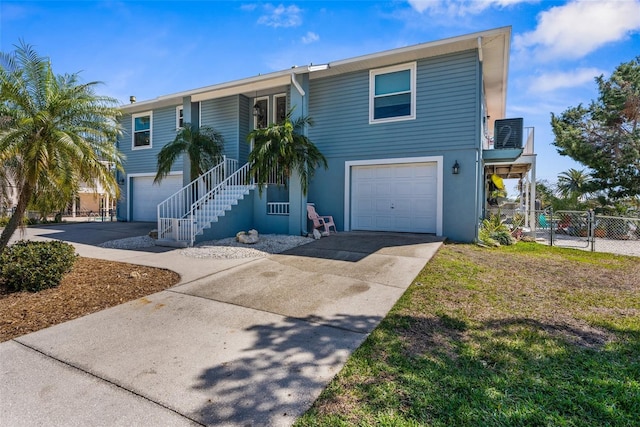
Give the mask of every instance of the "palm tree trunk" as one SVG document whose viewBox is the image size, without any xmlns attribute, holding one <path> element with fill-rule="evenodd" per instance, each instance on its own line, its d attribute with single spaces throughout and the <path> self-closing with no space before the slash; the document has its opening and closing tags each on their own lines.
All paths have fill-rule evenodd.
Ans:
<svg viewBox="0 0 640 427">
<path fill-rule="evenodd" d="M 0 236 L 0 255 L 4 251 L 10 239 L 18 227 L 21 223 L 29 201 L 33 193 L 33 189 L 29 183 L 25 183 L 19 197 L 17 206 L 7 225 Z"/>
</svg>

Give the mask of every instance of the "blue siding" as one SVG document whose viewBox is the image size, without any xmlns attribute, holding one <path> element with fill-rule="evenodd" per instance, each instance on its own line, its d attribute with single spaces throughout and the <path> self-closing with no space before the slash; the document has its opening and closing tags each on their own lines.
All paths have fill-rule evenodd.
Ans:
<svg viewBox="0 0 640 427">
<path fill-rule="evenodd" d="M 118 139 L 119 149 L 126 157 L 124 164 L 127 173 L 155 173 L 157 169 L 157 155 L 163 146 L 174 140 L 176 133 L 175 120 L 176 106 L 153 110 L 152 129 L 152 147 L 150 148 L 132 150 L 132 114 L 126 114 L 122 116 L 121 121 L 124 132 L 122 136 Z M 172 167 L 172 171 L 182 171 L 182 158 L 179 158 Z"/>
<path fill-rule="evenodd" d="M 203 101 L 201 103 L 201 125 L 211 127 L 221 133 L 225 141 L 224 148 L 224 154 L 229 157 L 235 159 L 239 159 L 239 96 L 230 96 L 228 97 Z"/>
<path fill-rule="evenodd" d="M 309 135 L 326 157 L 347 156 L 354 158 L 414 156 L 446 150 L 476 147 L 478 134 L 477 119 L 479 113 L 478 96 L 478 65 L 475 51 L 417 61 L 417 80 L 416 119 L 389 123 L 369 124 L 369 72 L 365 71 L 314 80 L 310 82 L 309 111 L 317 125 L 309 130 Z"/>
<path fill-rule="evenodd" d="M 317 125 L 309 129 L 309 136 L 329 161 L 329 170 L 318 170 L 310 186 L 308 200 L 315 203 L 322 214 L 332 215 L 339 230 L 344 228 L 345 162 L 356 160 L 435 156 L 443 156 L 443 234 L 453 240 L 470 241 L 476 237 L 478 180 L 477 155 L 480 141 L 481 89 L 480 69 L 476 50 L 417 61 L 416 119 L 389 123 L 369 124 L 369 70 L 313 80 L 310 83 L 309 110 Z M 462 165 L 460 174 L 452 176 L 451 167 L 456 160 Z"/>
<path fill-rule="evenodd" d="M 118 148 L 124 156 L 123 165 L 127 175 L 143 173 L 148 174 L 155 174 L 157 171 L 157 156 L 162 147 L 175 139 L 176 133 L 176 106 L 167 107 L 156 109 L 152 111 L 152 148 L 132 150 L 132 114 L 123 114 L 120 120 L 123 129 L 123 133 L 118 139 Z M 126 209 L 128 194 L 126 185 L 121 186 L 121 196 L 118 203 L 118 219 L 126 219 L 127 214 Z M 172 172 L 178 172 L 182 171 L 183 165 L 183 156 L 179 156 L 171 169 Z"/>
<path fill-rule="evenodd" d="M 241 95 L 239 98 L 239 118 L 238 129 L 239 139 L 238 143 L 239 147 L 238 151 L 240 164 L 243 164 L 247 162 L 249 153 L 250 145 L 247 141 L 247 136 L 251 130 L 252 118 L 252 107 L 250 104 L 250 99 Z"/>
</svg>

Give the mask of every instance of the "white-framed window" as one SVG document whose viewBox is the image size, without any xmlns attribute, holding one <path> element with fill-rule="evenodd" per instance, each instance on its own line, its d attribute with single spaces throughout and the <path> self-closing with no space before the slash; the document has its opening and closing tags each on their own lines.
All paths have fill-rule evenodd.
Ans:
<svg viewBox="0 0 640 427">
<path fill-rule="evenodd" d="M 269 109 L 269 98 L 267 97 L 254 98 L 253 116 L 254 114 L 254 129 L 262 129 L 268 127 Z"/>
<path fill-rule="evenodd" d="M 184 111 L 183 106 L 177 106 L 176 109 L 176 130 L 181 130 L 184 126 Z"/>
<path fill-rule="evenodd" d="M 273 112 L 273 123 L 279 124 L 283 123 L 286 117 L 287 113 L 287 99 L 286 94 L 278 94 L 273 96 L 274 102 L 273 100 L 274 105 Z"/>
<path fill-rule="evenodd" d="M 150 148 L 152 147 L 152 119 L 153 113 L 151 112 L 138 113 L 132 115 L 132 150 Z"/>
<path fill-rule="evenodd" d="M 416 62 L 412 63 L 397 65 L 374 70 L 370 70 L 370 97 L 369 120 L 370 124 L 377 123 L 416 119 Z"/>
</svg>

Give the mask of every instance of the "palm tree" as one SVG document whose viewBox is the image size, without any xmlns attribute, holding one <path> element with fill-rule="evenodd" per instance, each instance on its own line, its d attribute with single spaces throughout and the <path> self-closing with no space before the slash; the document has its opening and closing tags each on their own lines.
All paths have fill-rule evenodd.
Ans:
<svg viewBox="0 0 640 427">
<path fill-rule="evenodd" d="M 190 164 L 190 180 L 193 181 L 219 163 L 222 158 L 224 140 L 221 134 L 212 128 L 206 127 L 197 128 L 186 122 L 178 132 L 174 140 L 163 147 L 158 154 L 157 158 L 158 162 L 158 170 L 153 183 L 160 183 L 170 172 L 172 166 L 181 154 L 185 153 L 188 155 Z"/>
<path fill-rule="evenodd" d="M 277 174 L 284 178 L 285 185 L 294 171 L 299 174 L 302 192 L 306 196 L 308 189 L 308 184 L 315 172 L 316 167 L 322 165 L 326 170 L 328 166 L 326 159 L 318 149 L 302 132 L 306 126 L 313 126 L 313 120 L 309 117 L 300 117 L 294 120 L 290 119 L 293 110 L 290 110 L 282 123 L 278 124 L 272 123 L 268 127 L 254 130 L 248 135 L 247 140 L 254 143 L 253 149 L 249 155 L 250 173 L 255 179 L 261 193 L 263 185 L 269 183 L 269 178 Z"/>
<path fill-rule="evenodd" d="M 589 174 L 585 173 L 585 170 L 578 170 L 571 168 L 567 171 L 559 174 L 557 188 L 561 196 L 575 201 L 582 200 L 584 196 L 590 193 L 589 185 L 591 181 Z"/>
<path fill-rule="evenodd" d="M 106 164 L 100 160 L 109 162 L 122 171 L 121 156 L 114 143 L 120 131 L 117 121 L 120 114 L 117 100 L 95 94 L 94 89 L 98 82 L 80 83 L 78 74 L 54 75 L 49 59 L 39 56 L 31 46 L 21 42 L 13 53 L 0 53 L 0 141 L 0 167 L 5 168 L 17 182 L 18 196 L 16 209 L 0 237 L 0 254 L 21 222 L 28 205 L 38 193 L 39 189 L 54 189 L 61 194 L 69 194 L 68 190 L 77 188 L 79 182 L 85 182 L 94 187 L 101 186 L 116 198 L 119 193 L 117 182 Z"/>
</svg>

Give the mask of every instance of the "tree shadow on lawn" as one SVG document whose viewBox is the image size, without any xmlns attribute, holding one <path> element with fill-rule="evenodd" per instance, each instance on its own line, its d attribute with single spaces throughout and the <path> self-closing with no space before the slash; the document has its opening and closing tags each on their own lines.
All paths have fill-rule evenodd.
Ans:
<svg viewBox="0 0 640 427">
<path fill-rule="evenodd" d="M 204 370 L 193 388 L 200 391 L 205 390 L 210 399 L 191 416 L 206 425 L 274 425 L 291 424 L 295 418 L 307 410 L 326 385 L 340 369 L 353 350 L 357 348 L 365 338 L 365 334 L 353 331 L 357 329 L 371 330 L 380 322 L 380 317 L 341 315 L 325 320 L 316 316 L 305 318 L 285 318 L 284 323 L 257 325 L 247 329 L 255 334 L 255 342 L 248 348 L 244 348 L 245 355 L 227 363 Z"/>
<path fill-rule="evenodd" d="M 298 424 L 329 425 L 331 421 L 315 423 L 325 416 L 335 422 L 337 417 L 346 422 L 377 424 L 382 421 L 393 424 L 474 425 L 635 425 L 640 417 L 640 333 L 636 330 L 607 330 L 588 327 L 584 328 L 558 322 L 516 317 L 482 322 L 466 322 L 447 315 L 428 317 L 395 315 L 387 317 L 364 345 L 357 350 L 345 370 Z M 366 363 L 373 375 L 359 370 L 356 366 Z"/>
</svg>

